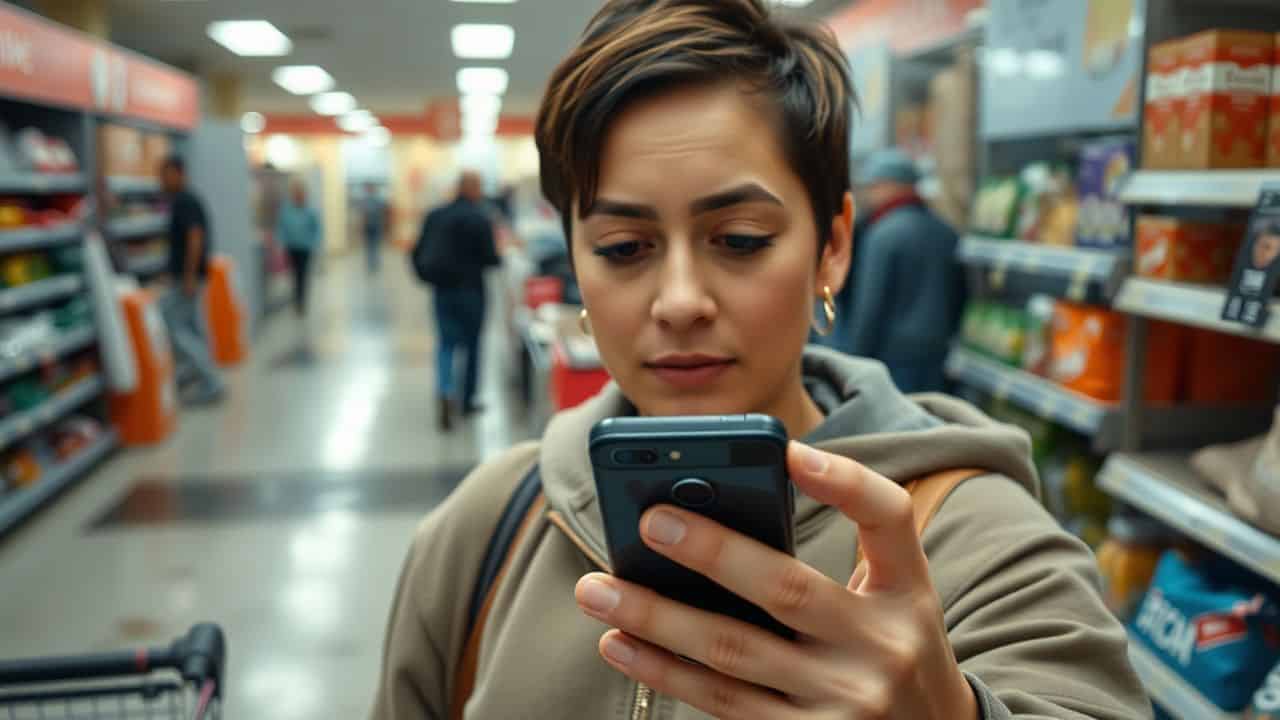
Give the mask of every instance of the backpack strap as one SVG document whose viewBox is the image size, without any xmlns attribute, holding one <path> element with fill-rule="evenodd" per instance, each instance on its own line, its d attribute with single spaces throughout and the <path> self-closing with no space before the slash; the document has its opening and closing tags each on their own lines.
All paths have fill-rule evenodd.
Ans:
<svg viewBox="0 0 1280 720">
<path fill-rule="evenodd" d="M 917 537 L 922 537 L 927 526 L 943 503 L 953 490 L 966 480 L 989 473 L 989 471 L 976 469 L 953 469 L 914 479 L 904 485 L 910 495 Z M 854 568 L 863 562 L 863 549 L 859 542 L 856 551 Z"/>
<path fill-rule="evenodd" d="M 521 481 L 509 499 L 489 540 L 476 584 L 472 592 L 468 609 L 464 649 L 454 679 L 454 686 L 449 712 L 451 718 L 461 720 L 466 703 L 473 691 L 477 671 L 481 640 L 486 620 L 511 559 L 511 549 L 517 546 L 526 531 L 541 514 L 545 505 L 538 466 L 536 464 Z"/>
</svg>

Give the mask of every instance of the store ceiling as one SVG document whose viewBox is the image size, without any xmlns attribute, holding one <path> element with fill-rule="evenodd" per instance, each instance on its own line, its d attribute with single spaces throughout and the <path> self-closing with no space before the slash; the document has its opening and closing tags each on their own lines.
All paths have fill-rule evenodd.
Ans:
<svg viewBox="0 0 1280 720">
<path fill-rule="evenodd" d="M 310 113 L 304 98 L 290 95 L 271 83 L 270 70 L 281 64 L 318 64 L 334 75 L 339 89 L 353 93 L 361 105 L 379 114 L 421 113 L 429 100 L 456 95 L 454 73 L 464 63 L 453 56 L 449 39 L 451 27 L 460 22 L 489 22 L 511 24 L 516 30 L 514 56 L 498 63 L 511 73 L 504 113 L 533 113 L 547 76 L 603 0 L 520 0 L 512 4 L 474 4 L 437 0 L 144 0 L 109 0 L 113 42 L 196 72 L 234 71 L 246 79 L 246 109 L 270 113 Z M 282 58 L 239 58 L 207 38 L 205 28 L 210 21 L 234 19 L 267 19 L 293 39 L 293 54 Z M 788 11 L 821 19 L 850 0 L 816 0 L 807 9 Z"/>
</svg>

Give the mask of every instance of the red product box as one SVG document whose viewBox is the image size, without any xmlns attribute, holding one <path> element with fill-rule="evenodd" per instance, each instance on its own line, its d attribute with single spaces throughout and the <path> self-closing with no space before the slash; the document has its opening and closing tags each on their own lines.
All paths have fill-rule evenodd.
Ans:
<svg viewBox="0 0 1280 720">
<path fill-rule="evenodd" d="M 1170 281 L 1212 284 L 1223 284 L 1229 278 L 1238 249 L 1242 241 L 1243 230 L 1237 226 L 1188 220 L 1156 215 L 1143 215 L 1137 220 L 1135 250 L 1136 254 L 1136 272 L 1141 276 Z"/>
<path fill-rule="evenodd" d="M 1186 38 L 1182 44 L 1182 60 L 1186 97 L 1181 113 L 1181 142 L 1178 150 L 1180 167 L 1190 169 L 1249 168 L 1264 166 L 1266 158 L 1266 134 L 1275 44 L 1275 34 L 1249 31 L 1210 30 Z"/>
<path fill-rule="evenodd" d="M 1270 116 L 1267 167 L 1280 167 L 1280 32 L 1275 37 L 1271 94 L 1270 99 Z"/>
<path fill-rule="evenodd" d="M 1272 380 L 1280 369 L 1280 346 L 1257 340 L 1198 329 L 1189 329 L 1185 398 L 1188 403 L 1195 405 L 1265 405 L 1273 390 Z"/>
<path fill-rule="evenodd" d="M 1178 167 L 1178 149 L 1180 145 L 1182 105 L 1186 103 L 1181 80 L 1181 41 L 1175 40 L 1154 45 L 1149 49 L 1142 141 L 1142 163 L 1144 167 L 1154 169 L 1168 169 Z"/>
</svg>

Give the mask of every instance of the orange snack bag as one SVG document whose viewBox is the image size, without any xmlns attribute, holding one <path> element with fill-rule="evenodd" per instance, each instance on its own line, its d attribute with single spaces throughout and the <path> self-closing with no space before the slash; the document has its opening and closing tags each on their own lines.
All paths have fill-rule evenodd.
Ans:
<svg viewBox="0 0 1280 720">
<path fill-rule="evenodd" d="M 1266 156 L 1266 133 L 1270 99 L 1271 74 L 1276 42 L 1274 34 L 1248 31 L 1210 30 L 1186 38 L 1182 44 L 1182 61 L 1186 86 L 1186 99 L 1181 112 L 1180 166 L 1189 169 L 1264 167 Z"/>
<path fill-rule="evenodd" d="M 1100 308 L 1059 301 L 1055 307 L 1050 350 L 1049 377 L 1067 388 L 1104 402 L 1112 403 L 1120 401 L 1124 379 L 1127 317 L 1120 313 Z M 1176 402 L 1183 352 L 1183 332 L 1181 327 L 1169 323 L 1153 322 L 1149 325 L 1147 358 L 1144 379 L 1144 394 L 1146 402 L 1153 405 L 1170 405 Z"/>
</svg>

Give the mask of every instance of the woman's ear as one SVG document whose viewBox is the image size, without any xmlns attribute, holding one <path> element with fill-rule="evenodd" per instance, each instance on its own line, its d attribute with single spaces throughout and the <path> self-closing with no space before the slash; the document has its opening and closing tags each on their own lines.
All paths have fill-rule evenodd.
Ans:
<svg viewBox="0 0 1280 720">
<path fill-rule="evenodd" d="M 852 231 L 856 212 L 852 192 L 845 192 L 843 199 L 841 212 L 832 219 L 830 231 L 818 269 L 817 288 L 820 292 L 824 286 L 831 288 L 832 293 L 838 293 L 846 281 L 851 263 L 852 251 Z"/>
</svg>

